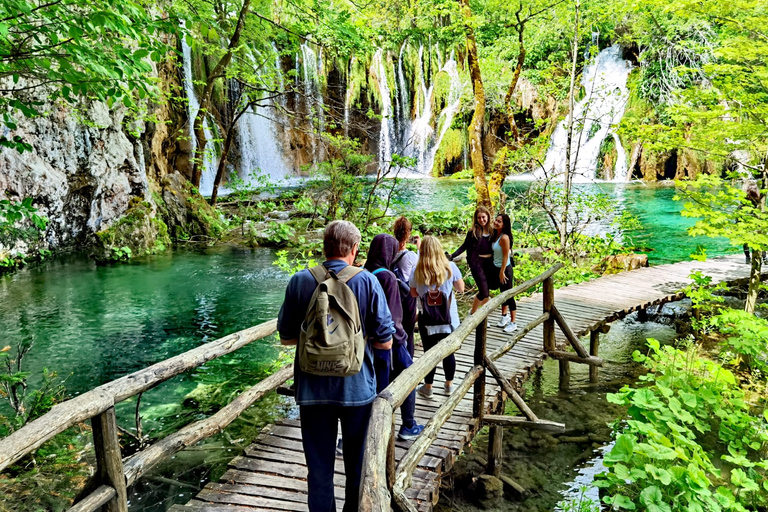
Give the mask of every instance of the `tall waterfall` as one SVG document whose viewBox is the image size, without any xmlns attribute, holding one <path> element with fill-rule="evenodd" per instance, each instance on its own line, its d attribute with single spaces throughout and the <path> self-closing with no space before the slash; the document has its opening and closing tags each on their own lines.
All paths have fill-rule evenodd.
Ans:
<svg viewBox="0 0 768 512">
<path fill-rule="evenodd" d="M 454 56 L 452 54 L 447 62 L 441 66 L 440 71 L 447 73 L 450 78 L 450 87 L 447 100 L 444 109 L 436 115 L 433 111 L 434 97 L 434 81 L 428 84 L 429 77 L 424 66 L 424 49 L 422 45 L 419 49 L 419 65 L 417 69 L 417 78 L 414 98 L 415 106 L 414 112 L 415 118 L 408 124 L 404 124 L 403 135 L 398 139 L 403 141 L 400 150 L 402 155 L 416 158 L 416 166 L 413 171 L 414 177 L 423 177 L 432 175 L 434 159 L 444 135 L 450 127 L 456 114 L 459 109 L 462 86 Z M 402 77 L 401 62 L 398 62 L 399 73 Z M 438 57 L 434 58 L 439 64 L 441 59 L 437 51 Z M 437 130 L 437 136 L 433 127 L 433 117 Z M 430 53 L 428 49 L 426 58 L 431 59 Z"/>
<path fill-rule="evenodd" d="M 325 117 L 323 94 L 320 79 L 323 74 L 322 52 L 315 53 L 313 49 L 306 43 L 301 44 L 302 62 L 302 66 L 304 85 L 304 98 L 306 109 L 314 130 L 319 134 L 323 134 Z M 324 154 L 319 143 L 319 135 L 310 135 L 314 164 L 322 159 Z"/>
<path fill-rule="evenodd" d="M 268 104 L 259 104 L 255 109 L 249 107 L 247 112 L 238 120 L 238 139 L 241 156 L 238 172 L 239 176 L 248 182 L 255 171 L 261 176 L 268 176 L 271 182 L 284 179 L 289 173 L 289 168 L 276 134 L 276 125 L 277 111 L 274 105 L 274 100 L 270 100 Z M 283 87 L 283 77 L 280 69 L 279 54 L 274 61 L 275 69 L 271 69 L 266 73 L 266 77 L 274 73 L 274 86 Z M 252 59 L 255 68 L 257 59 Z M 273 47 L 276 55 L 277 50 Z"/>
<path fill-rule="evenodd" d="M 196 151 L 197 141 L 193 124 L 200 107 L 200 103 L 196 96 L 193 85 L 191 49 L 183 36 L 181 39 L 182 45 L 184 84 L 185 91 L 187 98 L 187 112 L 189 121 L 189 129 L 192 152 Z M 203 122 L 203 126 L 206 139 L 206 143 L 201 172 L 201 179 L 199 188 L 199 192 L 205 196 L 211 196 L 213 189 L 213 185 L 217 168 L 212 141 L 213 135 L 210 129 L 206 118 L 204 117 Z"/>
<path fill-rule="evenodd" d="M 571 167 L 574 182 L 587 182 L 595 180 L 597 161 L 603 141 L 608 137 L 613 137 L 617 154 L 617 159 L 613 174 L 614 180 L 625 181 L 627 170 L 626 153 L 615 131 L 624 113 L 628 98 L 627 79 L 630 72 L 630 64 L 622 58 L 619 46 L 615 45 L 600 52 L 595 59 L 585 70 L 582 80 L 582 84 L 586 92 L 585 97 L 574 106 L 574 126 L 583 126 L 580 130 L 574 129 L 571 147 Z M 566 167 L 567 119 L 557 125 L 552 137 L 551 144 L 542 169 L 538 169 L 534 174 L 538 178 L 555 175 L 563 175 Z"/>
<path fill-rule="evenodd" d="M 392 155 L 393 151 L 392 142 L 394 138 L 394 128 L 392 116 L 392 105 L 390 88 L 387 80 L 386 67 L 386 59 L 383 50 L 379 48 L 374 55 L 371 65 L 371 73 L 376 77 L 379 90 L 379 94 L 381 102 L 381 121 L 379 139 L 379 149 L 378 153 L 379 161 L 379 165 L 381 169 L 386 169 L 389 165 L 392 159 Z"/>
</svg>

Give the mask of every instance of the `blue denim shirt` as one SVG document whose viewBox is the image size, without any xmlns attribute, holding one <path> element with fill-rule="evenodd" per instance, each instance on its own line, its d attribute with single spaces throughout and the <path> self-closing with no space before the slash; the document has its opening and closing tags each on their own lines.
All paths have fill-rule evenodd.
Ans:
<svg viewBox="0 0 768 512">
<path fill-rule="evenodd" d="M 355 375 L 347 377 L 332 377 L 311 375 L 301 371 L 297 360 L 294 366 L 294 379 L 296 386 L 295 400 L 298 405 L 330 405 L 353 406 L 365 405 L 373 401 L 376 395 L 376 383 L 373 362 L 372 342 L 383 342 L 389 340 L 394 332 L 394 326 L 384 293 L 376 277 L 367 272 L 361 272 L 347 282 L 358 301 L 363 333 L 368 341 L 361 371 Z M 308 270 L 302 270 L 292 277 L 286 290 L 285 299 L 278 316 L 278 331 L 282 339 L 298 339 L 308 306 L 317 284 L 314 278 Z M 348 265 L 342 260 L 331 260 L 323 263 L 326 268 L 337 273 Z"/>
</svg>

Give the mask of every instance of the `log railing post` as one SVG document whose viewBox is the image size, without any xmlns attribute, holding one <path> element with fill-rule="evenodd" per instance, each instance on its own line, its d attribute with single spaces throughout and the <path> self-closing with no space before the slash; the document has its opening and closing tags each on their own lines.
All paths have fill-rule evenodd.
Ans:
<svg viewBox="0 0 768 512">
<path fill-rule="evenodd" d="M 387 487 L 390 493 L 392 493 L 395 482 L 397 465 L 396 456 L 396 447 L 395 443 L 396 439 L 396 433 L 395 416 L 393 413 L 392 418 L 391 433 L 387 449 L 386 475 L 387 479 Z"/>
<path fill-rule="evenodd" d="M 550 313 L 550 318 L 543 323 L 543 349 L 546 353 L 556 350 L 555 333 L 555 320 L 552 314 L 551 315 L 554 303 L 554 282 L 552 276 L 543 281 L 543 311 L 546 313 Z"/>
<path fill-rule="evenodd" d="M 590 333 L 590 355 L 597 358 L 598 352 L 599 342 L 599 338 L 600 330 L 592 330 Z M 589 371 L 589 379 L 591 383 L 596 383 L 598 380 L 598 367 L 590 364 Z"/>
<path fill-rule="evenodd" d="M 489 432 L 488 459 L 488 464 L 486 469 L 486 473 L 498 478 L 501 474 L 503 454 L 503 426 L 497 425 L 492 425 Z"/>
<path fill-rule="evenodd" d="M 115 488 L 116 494 L 103 508 L 104 512 L 128 512 L 126 482 L 118 436 L 118 430 L 114 406 L 91 419 L 96 459 L 98 485 L 107 485 Z"/>
<path fill-rule="evenodd" d="M 483 374 L 474 382 L 473 413 L 473 417 L 478 420 L 478 428 L 482 427 L 482 422 L 485 406 L 485 379 L 487 370 L 485 370 L 486 365 L 485 361 L 487 324 L 487 316 L 478 325 L 476 329 L 476 335 L 474 353 L 474 365 L 484 367 Z"/>
</svg>

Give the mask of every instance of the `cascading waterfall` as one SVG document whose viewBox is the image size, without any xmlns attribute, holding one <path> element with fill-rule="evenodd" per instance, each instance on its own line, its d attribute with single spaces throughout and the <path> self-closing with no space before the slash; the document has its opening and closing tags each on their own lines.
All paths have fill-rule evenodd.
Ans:
<svg viewBox="0 0 768 512">
<path fill-rule="evenodd" d="M 419 60 L 420 64 L 417 68 L 417 82 L 415 98 L 415 117 L 404 131 L 404 136 L 399 139 L 405 141 L 400 150 L 402 154 L 416 159 L 416 166 L 413 172 L 414 177 L 423 177 L 432 175 L 435 156 L 445 134 L 450 127 L 456 114 L 459 110 L 462 86 L 454 56 L 450 56 L 449 60 L 440 68 L 440 72 L 446 72 L 450 78 L 450 87 L 445 108 L 436 116 L 437 136 L 432 125 L 434 96 L 434 83 L 427 85 L 427 74 L 424 68 L 424 49 L 422 45 L 419 50 Z M 435 62 L 440 62 L 441 57 L 435 57 Z"/>
<path fill-rule="evenodd" d="M 311 123 L 314 119 L 313 127 L 317 132 L 317 134 L 321 134 L 324 129 L 324 102 L 321 88 L 320 79 L 322 75 L 322 55 L 317 55 L 306 42 L 301 45 L 303 75 L 304 81 L 305 106 Z M 315 134 L 310 135 L 313 158 L 315 164 L 323 158 L 323 151 L 318 142 L 319 136 Z"/>
<path fill-rule="evenodd" d="M 268 176 L 271 181 L 283 180 L 290 173 L 282 149 L 277 139 L 275 122 L 276 112 L 272 99 L 268 105 L 259 105 L 254 109 L 249 107 L 247 112 L 238 120 L 238 133 L 241 156 L 239 176 L 249 183 L 254 172 L 262 176 Z M 282 88 L 282 76 L 280 72 L 279 57 L 275 62 L 276 69 L 270 71 L 276 73 L 276 80 Z M 252 58 L 255 68 L 257 62 Z"/>
<path fill-rule="evenodd" d="M 595 59 L 585 70 L 582 82 L 587 95 L 574 106 L 574 125 L 584 125 L 580 131 L 574 130 L 571 146 L 571 168 L 574 182 L 589 182 L 595 180 L 598 158 L 603 141 L 610 135 L 614 140 L 617 154 L 617 159 L 612 178 L 617 181 L 624 181 L 627 173 L 626 153 L 615 131 L 623 115 L 628 98 L 627 79 L 630 72 L 630 64 L 621 57 L 621 50 L 617 44 L 600 52 Z M 557 126 L 552 136 L 551 144 L 542 169 L 538 169 L 534 174 L 539 180 L 547 175 L 564 175 L 566 158 L 567 132 L 567 119 Z"/>
<path fill-rule="evenodd" d="M 181 37 L 182 48 L 184 80 L 184 87 L 188 102 L 187 105 L 187 110 L 189 122 L 189 129 L 192 152 L 194 152 L 197 146 L 197 140 L 194 130 L 193 124 L 199 110 L 200 105 L 195 93 L 193 85 L 192 66 L 191 47 L 187 44 L 185 38 Z M 211 141 L 213 137 L 206 118 L 203 118 L 203 127 L 206 138 L 206 145 L 202 165 L 199 192 L 205 196 L 211 196 L 213 189 L 213 185 L 217 168 Z"/>
<path fill-rule="evenodd" d="M 409 93 L 406 84 L 406 79 L 403 67 L 403 53 L 406 47 L 404 42 L 400 49 L 396 73 L 399 85 L 400 101 L 399 99 L 400 108 L 398 122 L 398 146 L 402 148 L 405 144 L 405 128 L 408 124 L 410 119 L 410 112 Z"/>
<path fill-rule="evenodd" d="M 379 89 L 379 94 L 381 102 L 381 122 L 379 138 L 379 165 L 381 169 L 387 168 L 392 159 L 392 155 L 393 151 L 392 144 L 394 130 L 392 120 L 392 109 L 391 94 L 387 80 L 385 58 L 383 50 L 379 48 L 374 55 L 371 65 L 371 72 L 376 78 Z"/>
</svg>

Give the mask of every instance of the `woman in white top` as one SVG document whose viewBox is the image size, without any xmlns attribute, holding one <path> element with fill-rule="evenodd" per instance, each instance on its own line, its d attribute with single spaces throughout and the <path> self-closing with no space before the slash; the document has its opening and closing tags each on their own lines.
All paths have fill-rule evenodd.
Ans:
<svg viewBox="0 0 768 512">
<path fill-rule="evenodd" d="M 421 244 L 418 261 L 409 280 L 411 296 L 422 298 L 422 311 L 419 316 L 419 328 L 423 346 L 425 351 L 429 350 L 455 330 L 460 325 L 454 290 L 460 293 L 464 291 L 464 282 L 460 271 L 454 263 L 448 261 L 438 240 L 431 236 L 425 236 Z M 451 354 L 443 360 L 443 368 L 445 376 L 445 389 L 449 394 L 452 390 L 452 382 L 454 378 L 456 366 L 455 357 Z M 425 378 L 425 384 L 416 390 L 423 397 L 431 399 L 435 368 Z"/>
<path fill-rule="evenodd" d="M 512 237 L 510 216 L 503 214 L 498 214 L 495 219 L 493 225 L 494 231 L 491 237 L 493 257 L 484 262 L 484 269 L 489 289 L 498 289 L 503 292 L 513 288 L 513 261 L 511 255 Z M 516 318 L 516 303 L 513 296 L 502 305 L 501 319 L 495 326 L 503 328 L 506 333 L 517 331 Z"/>
</svg>

